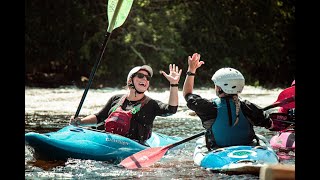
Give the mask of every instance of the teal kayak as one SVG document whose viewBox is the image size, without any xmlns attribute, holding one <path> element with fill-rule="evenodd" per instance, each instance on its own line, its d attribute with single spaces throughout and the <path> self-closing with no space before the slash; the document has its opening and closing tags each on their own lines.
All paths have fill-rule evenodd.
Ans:
<svg viewBox="0 0 320 180">
<path fill-rule="evenodd" d="M 149 147 L 154 147 L 163 146 L 174 143 L 182 139 L 181 137 L 169 136 L 164 134 L 153 132 L 150 138 L 146 141 L 145 146 L 133 140 L 119 135 L 83 128 L 70 125 L 55 132 L 42 133 L 29 132 L 25 134 L 25 143 L 34 149 L 34 156 L 36 159 L 49 160 L 67 160 L 68 158 L 83 159 L 90 159 L 100 161 L 105 161 L 118 162 L 127 157 L 133 154 L 143 150 Z"/>
<path fill-rule="evenodd" d="M 201 138 L 196 141 L 196 145 L 193 156 L 194 164 L 201 167 L 201 168 L 215 172 L 220 172 L 234 174 L 259 174 L 260 168 L 266 165 L 279 164 L 279 159 L 276 153 L 272 148 L 266 139 L 261 135 L 257 134 L 259 141 L 259 145 L 249 146 L 232 146 L 214 149 L 215 150 L 209 151 L 207 150 L 204 137 Z"/>
</svg>

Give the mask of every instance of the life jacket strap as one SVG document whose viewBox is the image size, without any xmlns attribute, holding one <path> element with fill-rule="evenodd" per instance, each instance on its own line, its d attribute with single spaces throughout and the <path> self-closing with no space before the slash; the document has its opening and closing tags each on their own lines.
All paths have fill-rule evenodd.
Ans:
<svg viewBox="0 0 320 180">
<path fill-rule="evenodd" d="M 145 95 L 131 110 L 132 115 L 133 114 L 136 114 L 145 104 L 149 102 L 150 98 L 149 97 Z M 118 102 L 112 109 L 112 112 L 114 112 L 117 108 L 123 104 L 126 98 L 126 94 L 124 94 Z"/>
</svg>

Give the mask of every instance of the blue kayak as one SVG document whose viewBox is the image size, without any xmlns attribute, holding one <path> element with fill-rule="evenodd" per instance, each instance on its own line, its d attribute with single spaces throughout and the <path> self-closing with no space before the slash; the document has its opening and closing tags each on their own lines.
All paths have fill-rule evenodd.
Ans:
<svg viewBox="0 0 320 180">
<path fill-rule="evenodd" d="M 205 144 L 205 138 L 203 137 L 197 140 L 195 150 L 193 156 L 194 163 L 204 169 L 209 170 L 215 172 L 220 172 L 236 174 L 259 174 L 260 169 L 262 166 L 279 163 L 279 159 L 275 151 L 271 147 L 265 138 L 261 135 L 257 134 L 259 141 L 260 145 L 252 146 L 233 146 L 215 149 L 211 151 L 208 151 Z"/>
<path fill-rule="evenodd" d="M 42 134 L 33 132 L 25 133 L 25 142 L 34 149 L 34 155 L 36 159 L 51 160 L 65 160 L 69 158 L 84 159 L 90 159 L 100 161 L 106 161 L 117 162 L 133 154 L 148 148 L 148 146 L 155 147 L 163 146 L 174 143 L 182 139 L 181 137 L 175 137 L 153 132 L 150 138 L 146 141 L 146 145 L 143 145 L 133 140 L 119 135 L 93 130 L 83 128 L 70 125 L 55 132 L 51 132 Z"/>
</svg>

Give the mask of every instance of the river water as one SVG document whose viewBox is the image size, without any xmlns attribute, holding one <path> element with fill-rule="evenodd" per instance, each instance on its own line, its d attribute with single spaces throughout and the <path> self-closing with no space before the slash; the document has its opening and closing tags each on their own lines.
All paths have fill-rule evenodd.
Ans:
<svg viewBox="0 0 320 180">
<path fill-rule="evenodd" d="M 196 139 L 185 143 L 183 148 L 167 155 L 150 167 L 136 170 L 127 170 L 120 168 L 113 164 L 97 161 L 89 160 L 69 159 L 65 162 L 57 161 L 43 161 L 34 159 L 33 154 L 33 150 L 29 146 L 25 145 L 25 179 L 160 179 L 239 179 L 259 179 L 258 176 L 248 174 L 236 175 L 230 175 L 219 173 L 215 173 L 204 170 L 194 165 L 192 157 Z M 69 117 L 75 114 L 83 94 L 84 90 L 72 86 L 50 89 L 25 87 L 25 133 L 30 132 L 36 132 L 43 133 L 55 131 L 67 125 L 69 121 Z M 197 116 L 193 116 L 191 111 L 187 108 L 181 90 L 179 93 L 179 106 L 177 114 L 167 117 L 157 117 L 154 123 L 154 127 L 153 131 L 170 135 L 186 138 L 203 131 L 200 119 Z M 112 95 L 127 92 L 123 89 L 105 88 L 100 89 L 90 89 L 87 94 L 79 115 L 80 117 L 95 113 L 100 110 Z M 262 107 L 269 105 L 276 101 L 281 89 L 273 89 L 269 90 L 259 87 L 246 86 L 241 95 L 241 99 L 246 99 Z M 161 91 L 150 91 L 146 93 L 150 97 L 164 102 L 168 102 L 169 94 L 169 89 L 165 89 Z M 201 89 L 195 89 L 194 92 L 199 94 L 204 97 L 209 98 L 214 97 L 214 89 L 205 88 Z M 279 160 L 281 164 L 295 164 L 294 152 L 290 152 Z M 255 127 L 255 131 L 269 139 L 276 133 L 259 127 Z"/>
</svg>

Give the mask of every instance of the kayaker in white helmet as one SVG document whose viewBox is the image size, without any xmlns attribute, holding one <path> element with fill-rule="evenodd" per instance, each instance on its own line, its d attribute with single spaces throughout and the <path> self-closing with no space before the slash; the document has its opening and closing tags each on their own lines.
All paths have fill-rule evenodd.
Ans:
<svg viewBox="0 0 320 180">
<path fill-rule="evenodd" d="M 259 126 L 264 127 L 272 131 L 276 131 L 283 128 L 283 124 L 278 122 L 273 122 L 263 110 L 258 106 L 246 100 L 240 100 L 239 95 L 242 91 L 245 85 L 245 79 L 241 72 L 233 68 L 229 67 L 221 68 L 215 72 L 211 79 L 215 85 L 215 92 L 217 97 L 211 99 L 207 99 L 193 93 L 194 84 L 197 69 L 203 65 L 205 61 L 200 61 L 200 54 L 194 53 L 193 55 L 188 57 L 188 70 L 186 74 L 187 75 L 183 87 L 183 95 L 187 103 L 187 107 L 192 110 L 198 115 L 202 122 L 203 127 L 207 130 L 206 137 L 206 143 L 208 150 L 214 149 L 220 147 L 239 145 L 251 145 L 257 137 L 252 126 Z"/>
<path fill-rule="evenodd" d="M 128 92 L 124 94 L 117 94 L 111 97 L 103 108 L 97 113 L 81 118 L 78 117 L 74 119 L 72 115 L 70 120 L 70 124 L 80 126 L 96 124 L 103 124 L 104 129 L 109 132 L 121 135 L 137 141 L 142 144 L 151 136 L 152 129 L 154 120 L 156 116 L 166 116 L 171 115 L 177 112 L 178 104 L 178 85 L 182 71 L 174 64 L 169 64 L 169 75 L 163 71 L 159 72 L 170 82 L 170 90 L 169 101 L 165 103 L 159 100 L 153 99 L 145 95 L 145 93 L 149 88 L 151 79 L 154 73 L 151 67 L 147 65 L 137 66 L 131 69 L 128 74 L 126 83 Z"/>
</svg>

